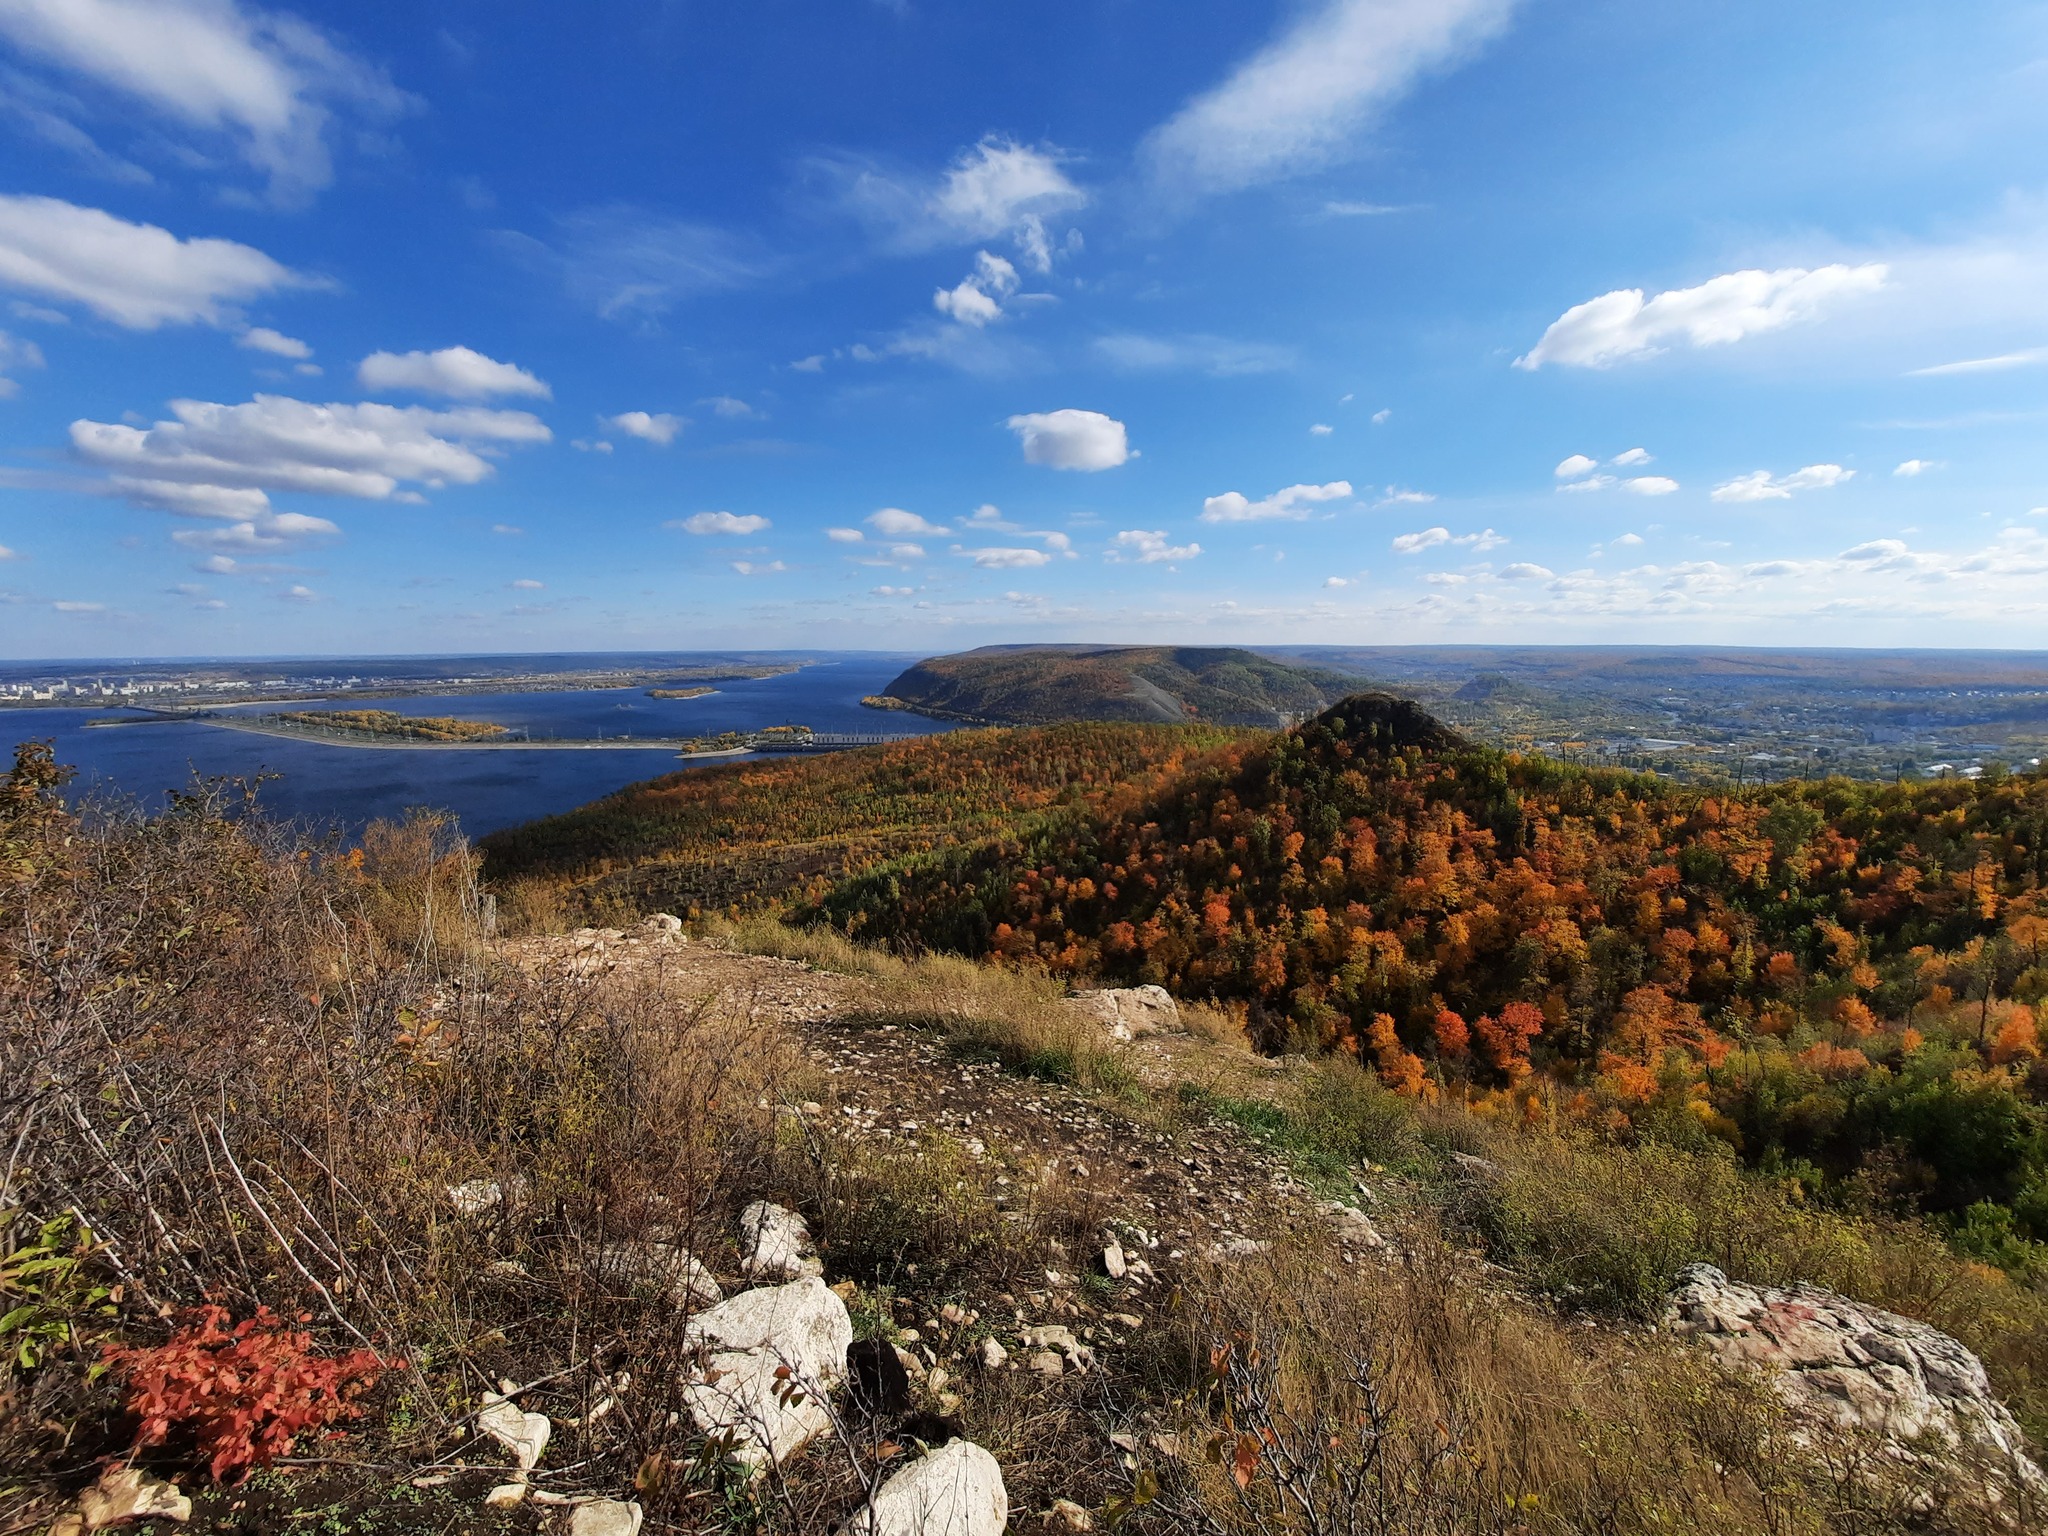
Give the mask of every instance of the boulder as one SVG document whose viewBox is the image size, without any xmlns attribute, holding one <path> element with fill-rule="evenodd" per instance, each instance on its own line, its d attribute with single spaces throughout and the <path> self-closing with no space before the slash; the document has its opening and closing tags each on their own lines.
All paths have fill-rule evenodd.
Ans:
<svg viewBox="0 0 2048 1536">
<path fill-rule="evenodd" d="M 1080 1012 L 1104 1026 L 1113 1038 L 1126 1041 L 1157 1033 L 1180 1032 L 1182 1026 L 1177 1004 L 1170 994 L 1156 984 L 1141 987 L 1093 990 L 1075 993 L 1071 1002 Z"/>
<path fill-rule="evenodd" d="M 1376 1249 L 1384 1246 L 1385 1240 L 1370 1219 L 1361 1210 L 1339 1201 L 1324 1202 L 1321 1208 L 1341 1245 L 1350 1248 L 1355 1247 Z"/>
<path fill-rule="evenodd" d="M 687 1337 L 705 1351 L 705 1365 L 683 1384 L 683 1395 L 697 1428 L 708 1436 L 728 1439 L 731 1459 L 753 1473 L 779 1462 L 831 1427 L 831 1416 L 822 1398 L 844 1378 L 853 1327 L 844 1302 L 815 1275 L 791 1283 L 744 1292 L 690 1319 Z"/>
<path fill-rule="evenodd" d="M 953 1439 L 890 1477 L 864 1506 L 853 1515 L 845 1527 L 848 1536 L 1000 1536 L 1006 1529 L 1009 1509 L 1007 1493 L 997 1461 L 984 1448 L 965 1440 Z"/>
<path fill-rule="evenodd" d="M 741 1212 L 739 1229 L 742 1272 L 753 1278 L 783 1280 L 818 1272 L 819 1266 L 804 1258 L 812 1242 L 807 1225 L 800 1215 L 772 1202 L 754 1201 Z"/>
<path fill-rule="evenodd" d="M 670 1242 L 623 1240 L 603 1244 L 593 1257 L 588 1271 L 601 1283 L 627 1294 L 651 1294 L 664 1298 L 679 1307 L 712 1307 L 724 1299 L 722 1289 L 707 1268 L 689 1252 Z"/>
<path fill-rule="evenodd" d="M 1980 1359 L 1955 1339 L 1925 1324 L 1814 1287 L 1779 1289 L 1734 1282 L 1713 1265 L 1693 1264 L 1680 1271 L 1665 1317 L 1665 1328 L 1703 1344 L 1722 1365 L 1763 1369 L 1794 1418 L 1809 1428 L 1875 1439 L 1891 1459 L 1923 1466 L 1930 1460 L 1966 1458 L 2007 1482 L 2024 1482 L 2038 1497 L 2048 1493 L 2048 1479 L 2026 1454 L 2024 1434 L 2008 1410 L 1994 1397 Z"/>
<path fill-rule="evenodd" d="M 656 913 L 645 917 L 638 926 L 641 932 L 650 936 L 660 937 L 680 934 L 683 927 L 681 919 L 673 914 L 663 913 Z"/>
<path fill-rule="evenodd" d="M 643 1520 L 643 1511 L 640 1503 L 599 1498 L 580 1502 L 572 1512 L 569 1524 L 569 1536 L 638 1536 Z"/>
</svg>

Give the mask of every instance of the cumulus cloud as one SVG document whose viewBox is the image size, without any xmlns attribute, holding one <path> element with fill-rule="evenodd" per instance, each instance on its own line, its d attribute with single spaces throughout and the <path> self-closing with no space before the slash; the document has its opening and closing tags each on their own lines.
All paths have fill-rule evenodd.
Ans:
<svg viewBox="0 0 2048 1536">
<path fill-rule="evenodd" d="M 1598 368 L 1659 354 L 1680 339 L 1697 348 L 1724 345 L 1813 318 L 1842 300 L 1873 293 L 1885 285 L 1889 268 L 1880 262 L 1853 266 L 1837 264 L 1815 269 L 1745 270 L 1718 276 L 1697 287 L 1666 291 L 1646 300 L 1643 289 L 1615 290 L 1567 310 L 1529 352 L 1515 360 L 1515 367 L 1533 371 L 1546 364 Z"/>
<path fill-rule="evenodd" d="M 9 0 L 0 6 L 0 32 L 30 59 L 136 100 L 201 140 L 225 139 L 243 160 L 267 177 L 273 198 L 293 203 L 332 179 L 330 143 L 340 109 L 377 123 L 397 117 L 411 104 L 380 69 L 354 57 L 325 33 L 297 17 L 227 0 Z"/>
<path fill-rule="evenodd" d="M 512 590 L 531 591 L 543 590 L 545 584 L 539 580 L 527 578 L 514 579 L 508 584 Z"/>
<path fill-rule="evenodd" d="M 313 355 L 312 348 L 304 341 L 288 336 L 268 327 L 251 327 L 243 332 L 235 344 L 240 347 L 295 361 L 306 361 Z"/>
<path fill-rule="evenodd" d="M 683 519 L 671 521 L 666 526 L 699 536 L 743 536 L 762 531 L 773 525 L 768 518 L 756 514 L 736 515 L 723 510 L 702 512 Z"/>
<path fill-rule="evenodd" d="M 1725 481 L 1711 492 L 1711 500 L 1726 503 L 1739 503 L 1789 499 L 1798 492 L 1813 489 L 1832 488 L 1854 477 L 1855 471 L 1832 464 L 1809 465 L 1784 477 L 1774 477 L 1768 470 L 1760 470 Z"/>
<path fill-rule="evenodd" d="M 977 254 L 975 272 L 951 289 L 938 289 L 933 296 L 934 307 L 963 324 L 979 328 L 1002 316 L 1002 301 L 1017 291 L 1020 281 L 1014 265 L 1001 257 L 982 250 Z"/>
<path fill-rule="evenodd" d="M 0 285 L 55 301 L 81 305 L 102 318 L 129 329 L 154 330 L 166 324 L 232 325 L 237 304 L 280 291 L 316 284 L 255 248 L 223 239 L 182 239 L 157 226 L 126 221 L 104 212 L 48 197 L 0 195 Z"/>
<path fill-rule="evenodd" d="M 1915 477 L 1939 467 L 1939 462 L 1916 458 L 1901 462 L 1892 472 L 1895 477 Z"/>
<path fill-rule="evenodd" d="M 1552 579 L 1555 574 L 1551 570 L 1538 564 L 1526 562 L 1517 562 L 1504 566 L 1499 573 L 1501 579 L 1511 581 L 1544 580 Z"/>
<path fill-rule="evenodd" d="M 1437 499 L 1436 494 L 1389 486 L 1376 505 L 1383 507 L 1393 505 L 1424 505 L 1432 503 Z"/>
<path fill-rule="evenodd" d="M 859 529 L 843 527 L 834 527 L 826 529 L 826 537 L 835 542 L 854 544 L 863 543 L 865 536 Z"/>
<path fill-rule="evenodd" d="M 1255 503 L 1236 490 L 1205 498 L 1201 521 L 1212 523 L 1304 519 L 1313 505 L 1350 497 L 1354 490 L 1349 482 L 1340 480 L 1321 485 L 1298 484 L 1284 488 Z"/>
<path fill-rule="evenodd" d="M 1325 437 L 1333 434 L 1334 428 L 1328 424 L 1314 423 L 1307 429 L 1311 436 Z"/>
<path fill-rule="evenodd" d="M 1202 552 L 1201 545 L 1193 543 L 1179 546 L 1171 545 L 1165 531 L 1126 530 L 1116 534 L 1105 557 L 1113 562 L 1174 564 L 1199 556 Z"/>
<path fill-rule="evenodd" d="M 1631 547 L 1640 546 L 1645 542 L 1641 536 L 1632 532 L 1628 532 L 1618 536 L 1611 541 L 1612 545 L 1619 547 Z"/>
<path fill-rule="evenodd" d="M 1626 479 L 1622 483 L 1622 489 L 1633 494 L 1652 496 L 1668 495 L 1680 489 L 1679 483 L 1673 479 L 1661 476 L 1643 476 Z"/>
<path fill-rule="evenodd" d="M 397 390 L 463 399 L 480 399 L 502 394 L 551 399 L 551 389 L 534 375 L 514 365 L 494 360 L 464 345 L 429 352 L 417 350 L 402 354 L 380 351 L 367 356 L 358 366 L 358 382 L 367 390 Z"/>
<path fill-rule="evenodd" d="M 933 524 L 917 514 L 898 508 L 881 508 L 864 520 L 883 537 L 898 538 L 947 535 L 951 530 L 947 527 Z"/>
<path fill-rule="evenodd" d="M 699 403 L 708 406 L 720 419 L 737 420 L 758 419 L 763 414 L 746 400 L 728 396 L 715 396 L 703 399 Z"/>
<path fill-rule="evenodd" d="M 1602 473 L 1589 476 L 1558 485 L 1555 489 L 1561 493 L 1590 493 L 1608 489 L 1617 484 L 1617 477 Z"/>
<path fill-rule="evenodd" d="M 1332 576 L 1325 579 L 1323 583 L 1324 588 L 1329 589 L 1344 588 L 1351 584 L 1348 578 Z"/>
<path fill-rule="evenodd" d="M 478 483 L 495 472 L 490 457 L 505 449 L 549 441 L 549 429 L 530 413 L 476 408 L 441 410 L 370 403 L 317 405 L 285 397 L 260 395 L 240 406 L 174 399 L 171 419 L 146 428 L 80 419 L 70 426 L 72 449 L 79 458 L 125 482 L 302 492 L 384 500 L 407 496 L 407 482 L 431 488 Z"/>
<path fill-rule="evenodd" d="M 1419 554 L 1436 547 L 1448 545 L 1470 548 L 1482 553 L 1509 542 L 1489 527 L 1481 532 L 1454 536 L 1444 526 L 1435 526 L 1427 529 L 1397 536 L 1390 543 L 1396 553 L 1406 555 Z"/>
<path fill-rule="evenodd" d="M 1554 472 L 1555 478 L 1566 479 L 1586 475 L 1598 467 L 1598 461 L 1584 454 L 1574 454 L 1561 461 L 1556 467 Z"/>
<path fill-rule="evenodd" d="M 1118 467 L 1132 457 L 1124 423 L 1098 412 L 1067 408 L 1050 412 L 1012 415 L 1006 425 L 1018 434 L 1026 462 L 1059 469 L 1092 472 Z"/>
<path fill-rule="evenodd" d="M 751 576 L 784 572 L 788 569 L 787 565 L 779 560 L 764 562 L 737 561 L 731 562 L 731 568 L 737 573 L 743 576 Z"/>
<path fill-rule="evenodd" d="M 684 419 L 669 413 L 651 413 L 639 410 L 634 410 L 600 418 L 602 426 L 658 446 L 669 446 L 687 423 Z"/>
<path fill-rule="evenodd" d="M 1641 447 L 1636 447 L 1624 451 L 1609 461 L 1611 465 L 1618 467 L 1633 467 L 1653 462 L 1653 455 Z"/>
<path fill-rule="evenodd" d="M 1507 23 L 1514 0 L 1321 0 L 1218 85 L 1193 99 L 1146 137 L 1139 155 L 1155 185 L 1173 199 L 1234 191 L 1321 166 L 1355 149 L 1358 135 L 1427 73 L 1451 67 L 1498 33 Z"/>
<path fill-rule="evenodd" d="M 246 554 L 274 552 L 309 539 L 339 534 L 339 527 L 329 520 L 301 513 L 265 513 L 250 519 L 218 526 L 175 530 L 172 535 L 174 541 L 187 548 Z"/>
<path fill-rule="evenodd" d="M 1022 547 L 991 547 L 976 549 L 958 549 L 954 552 L 970 559 L 979 569 L 1022 569 L 1042 567 L 1050 563 L 1052 556 L 1045 551 Z"/>
</svg>

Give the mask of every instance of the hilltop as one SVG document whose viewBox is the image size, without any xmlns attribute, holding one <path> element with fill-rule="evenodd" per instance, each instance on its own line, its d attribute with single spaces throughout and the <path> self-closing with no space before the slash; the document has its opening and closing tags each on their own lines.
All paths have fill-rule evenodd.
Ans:
<svg viewBox="0 0 2048 1536">
<path fill-rule="evenodd" d="M 882 694 L 866 702 L 878 708 L 906 707 L 934 717 L 985 724 L 1027 725 L 1079 720 L 1177 723 L 1184 721 L 1269 728 L 1287 725 L 1327 706 L 1358 685 L 1355 679 L 1329 669 L 1301 666 L 1238 648 L 1184 647 L 996 646 L 922 661 L 902 672 Z"/>
</svg>

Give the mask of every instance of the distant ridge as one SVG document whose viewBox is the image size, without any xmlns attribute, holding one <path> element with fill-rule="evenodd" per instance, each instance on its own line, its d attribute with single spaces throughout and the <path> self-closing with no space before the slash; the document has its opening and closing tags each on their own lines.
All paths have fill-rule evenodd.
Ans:
<svg viewBox="0 0 2048 1536">
<path fill-rule="evenodd" d="M 1062 721 L 1189 722 L 1267 728 L 1285 727 L 1319 713 L 1356 686 L 1356 679 L 1334 671 L 1285 662 L 1244 649 L 1219 647 L 1102 647 L 1047 645 L 1023 647 L 998 646 L 924 660 L 902 672 L 882 694 L 864 701 L 877 708 L 906 708 L 939 718 L 998 725 L 1050 724 Z"/>
</svg>

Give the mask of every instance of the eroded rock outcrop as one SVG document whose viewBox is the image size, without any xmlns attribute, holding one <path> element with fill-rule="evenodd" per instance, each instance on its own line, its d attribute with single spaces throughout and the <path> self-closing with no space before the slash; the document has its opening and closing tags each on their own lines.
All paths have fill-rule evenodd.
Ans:
<svg viewBox="0 0 2048 1536">
<path fill-rule="evenodd" d="M 1874 1439 L 1891 1459 L 1914 1463 L 1961 1459 L 1979 1465 L 1993 1481 L 2025 1483 L 2033 1499 L 2048 1495 L 2048 1480 L 2028 1455 L 2024 1434 L 2008 1410 L 1994 1396 L 1980 1359 L 1954 1338 L 1919 1322 L 1812 1287 L 1777 1289 L 1733 1281 L 1712 1265 L 1694 1264 L 1680 1271 L 1664 1325 L 1705 1345 L 1723 1365 L 1764 1369 L 1794 1417 L 1809 1428 Z"/>
<path fill-rule="evenodd" d="M 822 1268 L 815 1259 L 807 1258 L 812 1240 L 807 1224 L 799 1214 L 769 1201 L 754 1201 L 744 1208 L 738 1221 L 742 1271 L 754 1279 L 792 1279 L 804 1275 L 821 1273 Z"/>
<path fill-rule="evenodd" d="M 1177 1003 L 1165 989 L 1156 985 L 1077 992 L 1070 1001 L 1078 1010 L 1103 1025 L 1114 1039 L 1127 1041 L 1158 1033 L 1178 1032 L 1182 1026 Z"/>
</svg>

